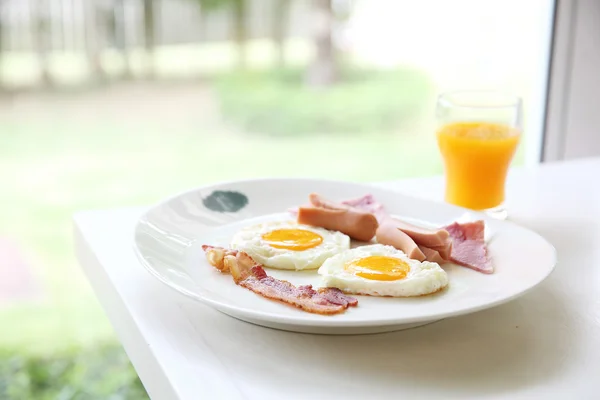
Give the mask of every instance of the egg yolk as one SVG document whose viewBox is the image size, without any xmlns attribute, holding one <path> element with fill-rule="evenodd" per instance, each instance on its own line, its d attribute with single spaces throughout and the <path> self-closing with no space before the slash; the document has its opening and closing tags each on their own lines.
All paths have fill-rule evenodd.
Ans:
<svg viewBox="0 0 600 400">
<path fill-rule="evenodd" d="M 393 281 L 405 278 L 410 270 L 410 266 L 405 262 L 398 258 L 383 256 L 370 256 L 351 261 L 345 264 L 344 269 L 349 272 L 355 275 L 366 279 L 382 281 Z"/>
<path fill-rule="evenodd" d="M 296 229 L 278 229 L 266 233 L 262 235 L 262 239 L 266 241 L 268 245 L 274 248 L 291 250 L 296 251 L 301 251 L 315 247 L 323 242 L 323 238 L 318 234 L 308 230 Z"/>
</svg>

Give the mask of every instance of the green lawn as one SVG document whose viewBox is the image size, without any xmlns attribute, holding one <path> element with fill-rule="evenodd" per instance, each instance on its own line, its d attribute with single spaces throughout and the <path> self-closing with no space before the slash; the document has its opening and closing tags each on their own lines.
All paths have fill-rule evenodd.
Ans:
<svg viewBox="0 0 600 400">
<path fill-rule="evenodd" d="M 92 348 L 81 349 L 76 348 L 47 356 L 34 355 L 25 357 L 21 354 L 0 350 L 0 398 L 20 400 L 55 400 L 59 399 L 80 400 L 147 400 L 148 396 L 120 346 L 113 344 L 98 343 Z"/>
<path fill-rule="evenodd" d="M 212 43 L 200 43 L 158 46 L 154 56 L 157 75 L 163 78 L 181 79 L 222 72 L 231 68 L 236 63 L 236 48 L 232 42 L 216 42 Z M 7 51 L 3 53 L 3 61 L 0 65 L 0 78 L 4 79 L 6 85 L 14 87 L 33 86 L 40 82 L 40 71 L 38 59 L 33 52 Z M 58 84 L 74 86 L 88 83 L 91 72 L 86 55 L 80 52 L 53 51 L 49 56 L 48 69 Z M 276 50 L 271 40 L 261 39 L 249 40 L 247 51 L 249 68 L 261 68 L 271 66 L 276 59 Z M 312 54 L 311 42 L 301 38 L 291 38 L 286 41 L 286 64 L 291 65 L 304 65 Z M 100 55 L 103 67 L 108 76 L 115 77 L 122 73 L 126 60 L 116 49 L 105 49 Z M 147 71 L 148 59 L 143 48 L 131 48 L 127 60 L 132 73 L 138 75 L 143 74 Z"/>
</svg>

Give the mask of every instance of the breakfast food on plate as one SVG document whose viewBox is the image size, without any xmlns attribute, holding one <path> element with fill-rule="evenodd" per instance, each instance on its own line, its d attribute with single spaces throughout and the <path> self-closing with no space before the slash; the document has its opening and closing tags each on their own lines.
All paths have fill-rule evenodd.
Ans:
<svg viewBox="0 0 600 400">
<path fill-rule="evenodd" d="M 438 246 L 430 246 L 429 248 L 433 249 L 433 250 L 437 251 L 444 260 L 449 260 L 452 248 L 452 244 L 453 242 L 452 240 L 449 236 L 442 245 Z"/>
<path fill-rule="evenodd" d="M 235 283 L 263 297 L 289 304 L 307 312 L 324 315 L 339 314 L 358 304 L 358 300 L 345 294 L 391 297 L 411 297 L 428 295 L 440 291 L 449 285 L 448 273 L 439 265 L 449 262 L 488 274 L 495 272 L 484 237 L 485 224 L 483 220 L 464 223 L 455 222 L 442 228 L 428 228 L 415 225 L 391 216 L 371 195 L 334 203 L 313 192 L 309 197 L 310 204 L 289 212 L 297 214 L 297 221 L 275 221 L 261 223 L 243 228 L 232 236 L 230 249 L 206 245 L 201 246 L 209 263 L 222 273 L 230 273 Z M 296 286 L 290 282 L 269 276 L 262 266 L 286 270 L 316 269 L 325 287 L 313 289 L 312 285 Z M 378 243 L 350 248 L 350 238 L 362 241 L 371 241 L 374 237 Z"/>
<path fill-rule="evenodd" d="M 397 228 L 405 233 L 415 241 L 421 245 L 433 248 L 444 246 L 449 238 L 449 233 L 443 229 L 430 229 L 421 227 L 393 218 L 392 218 Z"/>
<path fill-rule="evenodd" d="M 443 229 L 432 229 L 420 227 L 392 217 L 386 212 L 382 204 L 378 202 L 370 193 L 358 198 L 342 201 L 341 203 L 363 211 L 371 213 L 376 216 L 379 226 L 376 232 L 376 239 L 378 243 L 394 246 L 396 248 L 403 251 L 411 258 L 421 261 L 425 260 L 435 262 L 446 262 L 449 260 L 452 241 L 450 240 L 448 232 Z"/>
<path fill-rule="evenodd" d="M 350 248 L 350 237 L 340 232 L 333 232 L 319 227 L 300 224 L 292 221 L 282 222 L 266 222 L 244 228 L 236 233 L 231 240 L 230 246 L 234 249 L 244 251 L 257 262 L 267 267 L 292 270 L 318 269 L 327 258 Z"/>
<path fill-rule="evenodd" d="M 381 224 L 376 234 L 377 242 L 384 244 L 391 245 L 405 252 L 409 257 L 420 261 L 425 260 L 437 262 L 447 262 L 450 257 L 452 242 L 447 231 L 443 229 L 432 229 L 416 226 L 389 216 Z"/>
<path fill-rule="evenodd" d="M 202 247 L 210 264 L 222 272 L 230 272 L 236 284 L 264 297 L 292 305 L 308 312 L 324 315 L 330 315 L 342 313 L 349 307 L 358 305 L 358 300 L 343 293 L 338 289 L 330 287 L 320 288 L 316 290 L 310 285 L 301 286 L 297 287 L 287 281 L 276 279 L 267 275 L 261 265 L 255 263 L 253 259 L 245 252 L 206 245 Z"/>
<path fill-rule="evenodd" d="M 360 225 L 349 223 L 350 219 L 345 220 L 348 215 L 354 215 L 359 211 L 374 216 L 378 223 L 375 233 L 375 238 L 378 243 L 391 246 L 407 254 L 409 258 L 419 261 L 425 261 L 436 262 L 440 264 L 451 262 L 484 273 L 493 273 L 494 271 L 483 235 L 485 224 L 483 220 L 463 224 L 455 223 L 445 227 L 434 229 L 417 226 L 398 219 L 389 215 L 381 204 L 370 194 L 353 199 L 343 200 L 338 203 L 327 200 L 316 194 L 310 194 L 311 206 L 303 206 L 296 210 L 291 208 L 290 212 L 297 215 L 302 208 L 315 207 L 328 210 L 343 209 L 352 211 L 338 214 L 339 219 L 335 221 L 337 229 L 347 224 L 355 227 Z M 349 236 L 356 238 L 358 232 L 352 232 Z M 316 225 L 323 225 L 325 222 L 317 222 Z M 306 221 L 311 225 L 315 221 Z"/>
<path fill-rule="evenodd" d="M 425 256 L 425 261 L 435 262 L 439 264 L 441 264 L 447 261 L 447 257 L 446 259 L 441 256 L 439 252 L 433 249 L 420 245 L 419 244 L 419 249 L 422 251 Z"/>
<path fill-rule="evenodd" d="M 462 223 L 455 222 L 445 227 L 449 233 L 453 243 L 450 259 L 454 263 L 488 274 L 492 274 L 494 270 L 484 238 L 485 225 L 483 220 L 479 220 L 474 222 Z"/>
<path fill-rule="evenodd" d="M 333 202 L 315 193 L 309 195 L 310 205 L 304 206 L 299 206 L 297 214 L 297 219 L 298 223 L 321 227 L 327 229 L 341 232 L 356 240 L 363 241 L 370 241 L 375 235 L 378 225 L 377 219 L 374 214 L 351 206 Z"/>
<path fill-rule="evenodd" d="M 376 239 L 378 243 L 391 246 L 402 251 L 410 258 L 420 261 L 424 261 L 426 257 L 422 250 L 418 246 L 414 240 L 404 232 L 397 228 L 394 220 L 390 219 L 387 219 L 381 223 L 376 233 Z"/>
<path fill-rule="evenodd" d="M 431 229 L 417 226 L 389 216 L 382 208 L 380 211 L 380 225 L 376 233 L 377 242 L 382 244 L 391 245 L 397 249 L 405 252 L 410 258 L 420 261 L 426 260 L 432 262 L 443 263 L 449 260 L 451 242 L 448 232 L 443 229 Z"/>
<path fill-rule="evenodd" d="M 374 214 L 379 222 L 388 217 L 382 204 L 376 201 L 372 194 L 368 194 L 357 198 L 341 201 L 342 204 L 346 205 Z"/>
<path fill-rule="evenodd" d="M 327 259 L 318 271 L 322 278 L 325 285 L 331 287 L 336 287 L 346 293 L 379 296 L 408 297 L 420 296 L 434 293 L 448 286 L 448 277 L 446 272 L 436 263 L 425 261 L 421 262 L 410 258 L 403 252 L 398 250 L 393 247 L 380 244 L 374 244 L 351 249 Z"/>
<path fill-rule="evenodd" d="M 376 217 L 379 222 L 387 216 L 387 215 L 382 204 L 377 202 L 371 194 L 369 194 L 356 198 L 344 200 L 339 202 L 342 205 L 348 206 L 360 210 L 365 211 L 372 214 Z M 298 212 L 298 207 L 292 207 L 288 208 L 288 212 L 293 216 L 297 216 Z"/>
<path fill-rule="evenodd" d="M 370 211 L 376 214 L 380 225 L 376 233 L 376 238 L 379 243 L 391 245 L 400 250 L 404 251 L 409 257 L 420 261 L 425 260 L 440 263 L 445 263 L 451 261 L 452 248 L 454 241 L 449 232 L 446 228 L 434 229 L 420 227 L 392 217 L 387 213 L 381 204 L 376 201 L 372 195 L 369 194 L 357 199 L 343 201 L 342 203 L 351 205 L 366 211 Z"/>
</svg>

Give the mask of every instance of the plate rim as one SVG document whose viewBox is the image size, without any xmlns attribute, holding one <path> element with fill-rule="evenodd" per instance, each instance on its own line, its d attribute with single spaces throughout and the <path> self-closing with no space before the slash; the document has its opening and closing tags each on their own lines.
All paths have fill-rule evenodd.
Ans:
<svg viewBox="0 0 600 400">
<path fill-rule="evenodd" d="M 544 275 L 528 288 L 504 298 L 476 306 L 465 306 L 455 310 L 444 312 L 436 312 L 435 315 L 427 314 L 399 319 L 395 317 L 385 317 L 374 320 L 361 321 L 335 319 L 336 315 L 330 316 L 324 315 L 322 320 L 315 320 L 299 316 L 277 315 L 259 310 L 254 310 L 250 312 L 238 307 L 194 293 L 178 285 L 173 285 L 148 262 L 139 249 L 135 236 L 140 226 L 147 219 L 147 215 L 153 210 L 166 205 L 171 201 L 180 197 L 203 190 L 242 183 L 249 184 L 261 182 L 284 181 L 304 181 L 330 183 L 340 183 L 367 187 L 371 186 L 375 188 L 426 203 L 441 204 L 465 212 L 480 216 L 484 219 L 491 219 L 486 215 L 477 211 L 430 199 L 422 198 L 383 186 L 378 182 L 359 182 L 347 180 L 320 178 L 296 177 L 287 178 L 283 177 L 263 177 L 256 178 L 220 181 L 181 191 L 149 206 L 137 220 L 133 232 L 134 236 L 132 246 L 137 259 L 150 274 L 172 290 L 218 311 L 239 319 L 249 318 L 289 326 L 311 326 L 321 328 L 347 328 L 388 326 L 446 319 L 452 317 L 471 314 L 507 303 L 527 294 L 546 280 L 555 270 L 558 263 L 558 255 L 555 246 L 542 235 L 535 231 L 509 220 L 500 221 L 501 223 L 512 225 L 517 228 L 525 230 L 541 239 L 551 250 L 552 265 Z"/>
</svg>

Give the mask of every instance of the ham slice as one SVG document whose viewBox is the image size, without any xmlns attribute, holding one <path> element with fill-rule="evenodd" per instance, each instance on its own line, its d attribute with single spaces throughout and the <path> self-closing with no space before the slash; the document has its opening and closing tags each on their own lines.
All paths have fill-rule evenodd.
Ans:
<svg viewBox="0 0 600 400">
<path fill-rule="evenodd" d="M 375 236 L 378 226 L 377 218 L 372 213 L 365 211 L 346 205 L 333 202 L 324 198 L 317 194 L 313 193 L 309 197 L 312 206 L 303 206 L 299 207 L 297 217 L 298 223 L 320 227 L 341 232 L 349 236 L 353 239 L 361 241 L 369 241 Z"/>
<path fill-rule="evenodd" d="M 277 279 L 267 275 L 261 265 L 255 263 L 253 259 L 245 252 L 206 245 L 202 247 L 210 264 L 220 271 L 231 273 L 233 279 L 236 284 L 266 298 L 279 301 L 296 307 L 308 312 L 323 315 L 331 315 L 343 313 L 347 308 L 359 304 L 357 299 L 346 295 L 339 289 L 330 287 L 313 289 L 311 285 L 295 286 L 290 282 Z"/>
<path fill-rule="evenodd" d="M 452 249 L 450 259 L 453 263 L 487 274 L 492 274 L 494 270 L 484 238 L 485 223 L 482 219 L 474 222 L 462 223 L 455 222 L 445 227 L 449 233 L 452 240 Z"/>
<path fill-rule="evenodd" d="M 408 235 L 397 228 L 394 221 L 390 219 L 384 221 L 378 228 L 376 234 L 377 242 L 385 245 L 389 245 L 404 252 L 409 258 L 418 260 L 419 261 L 424 261 L 427 257 L 425 255 L 416 243 Z"/>
</svg>

